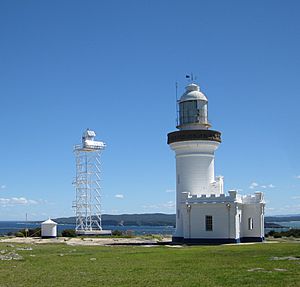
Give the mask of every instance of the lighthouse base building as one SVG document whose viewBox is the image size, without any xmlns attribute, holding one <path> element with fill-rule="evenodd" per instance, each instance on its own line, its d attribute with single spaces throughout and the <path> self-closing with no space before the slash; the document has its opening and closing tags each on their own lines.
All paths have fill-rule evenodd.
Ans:
<svg viewBox="0 0 300 287">
<path fill-rule="evenodd" d="M 176 161 L 176 230 L 172 240 L 177 243 L 210 244 L 250 242 L 260 242 L 264 240 L 264 200 L 263 193 L 257 192 L 251 195 L 239 195 L 236 190 L 229 190 L 228 195 L 224 195 L 222 175 L 215 177 L 214 170 L 214 153 L 221 142 L 221 132 L 208 129 L 212 126 L 208 122 L 207 98 L 200 90 L 198 85 L 191 83 L 186 88 L 185 92 L 178 102 L 179 106 L 179 116 L 178 131 L 168 133 L 168 144 L 175 153 Z"/>
<path fill-rule="evenodd" d="M 173 238 L 173 242 L 187 243 L 212 244 L 228 243 L 251 242 L 260 242 L 264 240 L 263 196 L 261 192 L 258 192 L 253 195 L 240 196 L 237 191 L 231 190 L 228 195 L 222 194 L 217 196 L 213 194 L 209 196 L 203 195 L 199 196 L 188 193 L 183 193 L 178 208 L 178 227 Z"/>
</svg>

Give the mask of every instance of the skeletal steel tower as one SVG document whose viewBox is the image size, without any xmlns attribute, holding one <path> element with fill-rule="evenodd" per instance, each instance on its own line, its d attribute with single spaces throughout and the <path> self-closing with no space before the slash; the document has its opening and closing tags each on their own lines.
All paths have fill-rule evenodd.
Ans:
<svg viewBox="0 0 300 287">
<path fill-rule="evenodd" d="M 101 215 L 101 196 L 100 173 L 100 156 L 101 152 L 106 146 L 104 142 L 100 141 L 95 141 L 95 137 L 96 135 L 94 131 L 87 129 L 82 136 L 82 144 L 77 145 L 74 147 L 74 151 L 76 158 L 76 177 L 74 183 L 76 190 L 76 199 L 73 205 L 76 213 L 76 233 L 82 235 L 102 234 Z"/>
</svg>

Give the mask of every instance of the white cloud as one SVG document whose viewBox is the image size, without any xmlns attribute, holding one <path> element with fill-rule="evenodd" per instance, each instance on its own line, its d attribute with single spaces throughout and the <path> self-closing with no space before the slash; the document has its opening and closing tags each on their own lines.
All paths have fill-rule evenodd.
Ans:
<svg viewBox="0 0 300 287">
<path fill-rule="evenodd" d="M 124 195 L 122 194 L 117 194 L 113 197 L 120 199 L 124 199 Z"/>
<path fill-rule="evenodd" d="M 0 186 L 0 189 L 3 189 L 1 190 L 6 189 L 6 184 L 5 186 L 4 184 Z"/>
<path fill-rule="evenodd" d="M 0 198 L 0 206 L 4 206 L 2 207 L 8 206 L 25 205 L 30 205 L 37 204 L 39 203 L 35 200 L 29 199 L 24 198 L 26 197 L 22 197 L 16 198 L 18 197 L 13 197 L 11 198 Z"/>
<path fill-rule="evenodd" d="M 159 205 L 151 204 L 153 205 L 143 205 L 142 208 L 145 209 L 158 209 L 159 207 Z"/>
<path fill-rule="evenodd" d="M 300 179 L 300 175 L 297 175 L 296 178 L 299 179 Z"/>
<path fill-rule="evenodd" d="M 238 193 L 242 193 L 243 191 L 243 189 L 235 187 L 231 187 L 233 188 L 229 188 L 229 190 L 234 190 L 238 192 Z"/>
<path fill-rule="evenodd" d="M 271 211 L 275 210 L 275 208 L 271 207 L 266 207 L 266 210 Z"/>
<path fill-rule="evenodd" d="M 294 196 L 292 197 L 290 198 L 292 199 L 300 199 L 300 196 Z"/>
<path fill-rule="evenodd" d="M 271 184 L 267 184 L 269 185 L 261 185 L 260 187 L 264 189 L 271 188 L 275 188 L 275 185 Z"/>
<path fill-rule="evenodd" d="M 279 214 L 283 215 L 284 214 L 288 214 L 299 213 L 300 211 L 300 204 L 295 204 L 297 205 L 286 205 L 282 207 L 278 208 L 266 208 L 266 210 L 268 210 L 274 214 Z"/>
<path fill-rule="evenodd" d="M 49 200 L 40 199 L 38 201 L 39 204 L 53 204 L 50 202 L 47 201 Z"/>
<path fill-rule="evenodd" d="M 143 205 L 142 208 L 144 209 L 151 210 L 156 209 L 154 210 L 159 210 L 170 209 L 174 210 L 175 206 L 175 202 L 173 201 L 169 201 L 164 203 L 159 204 Z"/>
<path fill-rule="evenodd" d="M 258 183 L 254 182 L 252 182 L 249 187 L 251 189 L 253 189 L 258 186 Z"/>
<path fill-rule="evenodd" d="M 174 193 L 176 191 L 173 189 L 168 189 L 164 192 L 169 193 Z"/>
<path fill-rule="evenodd" d="M 119 213 L 119 210 L 115 209 L 112 209 L 110 212 L 110 213 L 115 214 Z"/>
<path fill-rule="evenodd" d="M 252 182 L 249 187 L 251 189 L 261 188 L 264 189 L 271 188 L 275 188 L 275 185 L 271 184 L 265 185 L 260 185 L 256 182 Z"/>
<path fill-rule="evenodd" d="M 169 202 L 162 204 L 162 207 L 170 209 L 173 209 L 175 206 L 175 202 L 171 201 L 167 201 Z"/>
</svg>

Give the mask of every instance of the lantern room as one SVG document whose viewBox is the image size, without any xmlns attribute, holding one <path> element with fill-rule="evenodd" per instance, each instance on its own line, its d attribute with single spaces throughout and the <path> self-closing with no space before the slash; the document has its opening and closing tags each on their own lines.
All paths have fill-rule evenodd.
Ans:
<svg viewBox="0 0 300 287">
<path fill-rule="evenodd" d="M 186 90 L 178 102 L 179 106 L 179 123 L 177 127 L 179 130 L 207 129 L 211 126 L 208 121 L 208 101 L 205 95 L 200 91 L 200 87 L 196 84 L 192 83 L 186 87 Z"/>
</svg>

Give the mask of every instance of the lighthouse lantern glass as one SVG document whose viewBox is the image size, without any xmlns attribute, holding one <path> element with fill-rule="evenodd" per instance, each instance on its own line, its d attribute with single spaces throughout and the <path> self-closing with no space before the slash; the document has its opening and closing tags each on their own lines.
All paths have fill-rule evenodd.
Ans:
<svg viewBox="0 0 300 287">
<path fill-rule="evenodd" d="M 180 125 L 197 123 L 206 124 L 207 124 L 207 102 L 199 100 L 191 100 L 189 101 L 185 101 L 180 103 L 179 106 L 179 123 Z"/>
</svg>

